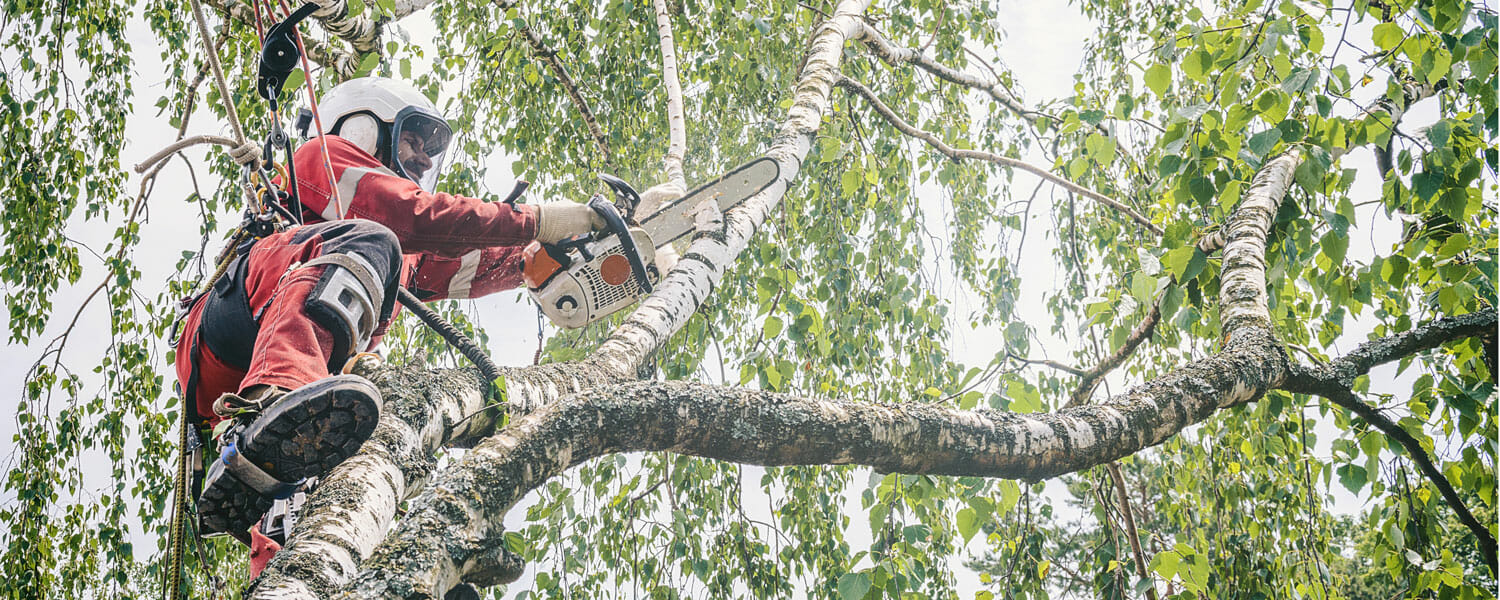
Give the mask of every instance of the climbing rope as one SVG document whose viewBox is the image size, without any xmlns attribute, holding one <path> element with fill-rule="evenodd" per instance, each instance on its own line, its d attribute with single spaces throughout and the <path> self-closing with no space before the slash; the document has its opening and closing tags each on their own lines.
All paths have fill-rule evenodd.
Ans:
<svg viewBox="0 0 1500 600">
<path fill-rule="evenodd" d="M 179 325 L 194 302 L 208 292 L 228 271 L 228 267 L 252 238 L 259 238 L 284 228 L 284 223 L 301 224 L 302 209 L 292 165 L 292 144 L 282 131 L 276 98 L 269 98 L 272 135 L 263 147 L 247 140 L 211 37 L 200 0 L 189 0 L 206 55 L 234 135 L 228 155 L 243 170 L 242 187 L 249 196 L 245 218 L 215 259 L 215 270 L 179 303 Z M 185 397 L 180 427 L 178 462 L 174 476 L 172 512 L 162 593 L 167 600 L 183 600 L 189 597 L 184 575 L 187 538 L 194 538 L 200 567 L 214 587 L 214 598 L 224 592 L 224 582 L 209 569 L 209 557 L 194 530 L 196 507 L 190 498 L 197 466 L 193 464 L 201 441 L 187 413 L 191 399 Z M 403 287 L 397 286 L 398 300 L 477 367 L 488 381 L 497 381 L 501 372 L 482 348 Z M 343 217 L 347 208 L 335 180 L 305 49 L 299 30 L 293 24 L 290 31 L 300 55 L 309 105 L 318 135 L 323 164 L 339 219 Z M 280 202 L 288 197 L 276 183 L 277 178 L 291 187 L 298 213 L 291 214 Z M 252 1 L 256 14 L 255 25 L 264 47 L 267 33 L 261 21 L 261 5 Z M 272 143 L 282 143 L 287 153 L 285 165 L 273 162 Z M 276 19 L 273 0 L 263 0 L 267 17 Z M 260 408 L 256 406 L 224 406 L 226 412 Z M 175 324 L 172 343 L 176 347 L 179 333 Z M 284 0 L 280 3 L 289 16 L 293 12 Z"/>
</svg>

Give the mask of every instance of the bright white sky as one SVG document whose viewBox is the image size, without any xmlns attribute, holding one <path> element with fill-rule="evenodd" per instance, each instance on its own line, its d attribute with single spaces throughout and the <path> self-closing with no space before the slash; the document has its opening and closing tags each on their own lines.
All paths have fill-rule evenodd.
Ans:
<svg viewBox="0 0 1500 600">
<path fill-rule="evenodd" d="M 1071 3 L 1001 0 L 1001 24 L 1008 36 L 995 54 L 1013 70 L 1025 100 L 1032 104 L 1072 94 L 1072 76 L 1082 60 L 1081 43 L 1092 30 Z M 141 234 L 144 241 L 134 255 L 145 286 L 164 285 L 182 251 L 197 249 L 199 218 L 196 207 L 183 201 L 192 193 L 186 168 L 178 160 L 159 177 Z M 165 86 L 165 69 L 152 49 L 158 44 L 141 18 L 132 19 L 129 36 L 136 53 L 135 107 L 127 121 L 127 143 L 121 154 L 123 165 L 131 166 L 163 147 L 174 131 L 153 105 Z M 507 292 L 472 302 L 472 307 L 491 338 L 489 349 L 497 364 L 529 364 L 535 345 L 535 311 L 520 292 Z M 44 344 L 65 329 L 78 305 L 101 279 L 101 262 L 84 253 L 84 274 L 78 284 L 59 289 L 53 317 L 39 343 L 0 346 L 0 389 L 21 391 L 28 368 L 36 361 Z M 107 345 L 108 313 L 101 299 L 83 311 L 64 362 L 84 371 L 97 362 Z M 1033 265 L 1025 275 L 1027 282 L 1046 283 L 1049 290 L 1061 284 L 1061 273 L 1051 267 L 1048 208 L 1036 205 L 1022 264 Z M 1370 208 L 1361 209 L 1359 226 L 1351 232 L 1350 259 L 1365 261 L 1377 251 L 1387 251 L 1399 229 Z M 962 362 L 981 367 L 1001 348 L 999 330 L 970 331 L 956 326 L 952 349 Z M 102 253 L 117 223 L 73 219 L 66 235 Z M 1040 294 L 1026 294 L 1018 314 L 1032 323 L 1050 322 Z M 435 29 L 425 12 L 399 22 L 415 40 L 430 39 Z M 229 135 L 228 128 L 200 109 L 188 133 Z M 754 518 L 769 522 L 769 499 L 751 485 L 745 503 Z M 868 548 L 871 539 L 864 519 L 854 518 L 847 534 L 854 551 Z M 955 559 L 951 565 L 965 597 L 980 587 L 976 576 Z M 1337 484 L 1329 501 L 1339 512 L 1351 512 L 1362 507 Z M 16 425 L 13 418 L 0 419 L 1 453 L 11 456 Z M 204 166 L 202 149 L 188 151 L 206 193 L 215 187 Z M 486 183 L 491 190 L 509 190 L 508 168 L 493 168 Z M 1044 326 L 1042 349 L 1055 358 L 1067 358 L 1068 346 L 1048 337 Z M 1367 330 L 1352 319 L 1351 331 L 1345 336 L 1344 350 L 1364 339 Z M 1344 165 L 1371 169 L 1368 150 L 1347 157 Z M 972 310 L 971 298 L 958 297 L 951 313 L 961 319 Z M 1373 185 L 1354 192 L 1357 201 L 1379 197 L 1379 188 Z M 162 348 L 156 362 L 168 382 L 174 378 Z M 1029 191 L 1037 182 L 1030 175 L 1017 173 L 1016 185 Z M 511 511 L 507 526 L 520 527 L 525 507 Z M 14 394 L 0 401 L 0 411 L 14 415 Z M 1417 113 L 1408 119 L 1408 132 L 1430 118 Z M 1367 44 L 1368 30 L 1355 30 L 1348 39 Z M 144 552 L 155 546 L 136 533 L 136 548 Z M 109 485 L 101 460 L 97 486 Z M 745 480 L 757 481 L 761 470 L 749 467 Z M 1116 391 L 1126 382 L 1118 374 L 1110 379 Z M 850 496 L 850 512 L 858 515 L 857 494 Z M 526 589 L 531 573 L 510 590 Z M 493 156 L 494 165 L 509 162 L 508 156 Z M 1328 431 L 1318 454 L 1327 456 Z M 857 483 L 869 475 L 866 469 L 853 478 Z M 139 179 L 132 177 L 128 187 L 134 191 Z M 1053 485 L 1050 493 L 1061 493 L 1061 486 Z M 969 550 L 983 552 L 977 542 Z"/>
</svg>

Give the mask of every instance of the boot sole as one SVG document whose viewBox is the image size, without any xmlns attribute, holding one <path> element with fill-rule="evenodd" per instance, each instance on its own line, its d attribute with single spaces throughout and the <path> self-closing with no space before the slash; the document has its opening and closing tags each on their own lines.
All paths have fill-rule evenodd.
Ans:
<svg viewBox="0 0 1500 600">
<path fill-rule="evenodd" d="M 253 422 L 240 436 L 237 446 L 244 456 L 276 479 L 286 482 L 321 476 L 354 454 L 373 432 L 379 420 L 380 394 L 373 384 L 357 376 L 340 375 L 315 382 L 289 393 Z M 273 499 L 262 495 L 229 472 L 221 460 L 215 460 L 207 475 L 199 505 L 202 534 L 228 533 L 244 541 L 248 541 L 248 530 L 271 506 Z"/>
</svg>

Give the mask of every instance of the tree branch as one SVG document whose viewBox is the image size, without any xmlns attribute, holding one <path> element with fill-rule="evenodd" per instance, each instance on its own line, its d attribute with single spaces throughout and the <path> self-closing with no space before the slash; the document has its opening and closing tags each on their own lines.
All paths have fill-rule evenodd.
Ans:
<svg viewBox="0 0 1500 600">
<path fill-rule="evenodd" d="M 612 165 L 612 157 L 607 138 L 600 125 L 589 103 L 583 96 L 578 85 L 569 74 L 554 50 L 548 47 L 542 38 L 528 26 L 521 24 L 516 29 L 532 49 L 534 54 L 552 73 L 569 97 L 575 108 L 580 114 L 587 129 L 602 157 L 602 162 L 607 166 Z M 516 5 L 515 0 L 495 0 L 495 5 L 503 10 L 508 10 Z"/>
<path fill-rule="evenodd" d="M 1078 406 L 1086 402 L 1093 394 L 1099 382 L 1122 363 L 1146 340 L 1150 338 L 1161 318 L 1161 298 L 1158 298 L 1147 315 L 1128 335 L 1121 347 L 1088 370 L 1080 374 L 1081 379 L 1065 406 Z"/>
<path fill-rule="evenodd" d="M 176 141 L 139 163 L 134 168 L 137 173 L 144 173 L 149 170 L 159 162 L 184 149 L 195 145 L 207 143 L 222 145 L 232 148 L 239 146 L 240 144 L 229 138 L 213 135 L 199 135 Z"/>
<path fill-rule="evenodd" d="M 1144 579 L 1150 576 L 1146 560 L 1140 542 L 1128 492 L 1118 462 L 1112 462 L 1107 465 L 1107 470 L 1116 490 L 1125 522 L 1128 541 L 1131 547 L 1133 559 L 1139 576 Z M 1147 600 L 1158 600 L 1154 584 L 1146 592 Z"/>
<path fill-rule="evenodd" d="M 916 128 L 897 115 L 870 90 L 862 84 L 841 75 L 836 84 L 862 97 L 896 129 L 909 136 L 922 140 L 939 152 L 954 160 L 971 159 L 981 160 L 1007 167 L 1016 168 L 1033 174 L 1072 192 L 1088 198 L 1122 213 L 1156 236 L 1162 236 L 1162 230 L 1147 218 L 1120 202 L 1058 176 L 1043 168 L 1020 160 L 983 151 L 953 148 L 931 133 Z"/>
<path fill-rule="evenodd" d="M 581 461 L 612 452 L 666 451 L 751 464 L 860 464 L 897 472 L 1042 479 L 1108 462 L 1159 443 L 1223 408 L 1254 400 L 1286 379 L 1288 360 L 1265 319 L 1248 318 L 1266 311 L 1264 290 L 1258 296 L 1245 290 L 1264 286 L 1264 261 L 1225 260 L 1225 345 L 1219 354 L 1188 364 L 1102 404 L 1045 414 L 1026 415 L 987 410 L 965 411 L 929 404 L 886 405 L 803 398 L 765 392 L 681 383 L 635 383 L 579 393 L 520 418 L 464 455 L 421 495 L 345 591 L 361 599 L 441 595 L 465 578 L 469 556 L 486 551 L 499 537 L 503 515 L 526 492 Z M 847 0 L 816 37 L 790 121 L 807 120 L 806 130 L 788 124 L 782 132 L 804 154 L 830 92 L 844 38 L 863 2 Z M 1275 203 L 1284 196 L 1298 158 L 1292 153 L 1266 162 L 1230 221 L 1226 256 L 1240 256 L 1253 247 L 1264 250 Z M 688 250 L 706 247 L 703 235 Z M 600 355 L 629 352 L 629 346 Z"/>
<path fill-rule="evenodd" d="M 245 599 L 327 598 L 351 578 L 365 557 L 387 533 L 399 504 L 420 488 L 435 467 L 434 453 L 445 444 L 465 445 L 477 432 L 492 428 L 496 416 L 490 384 L 475 371 L 467 369 L 433 371 L 385 367 L 376 358 L 359 361 L 353 371 L 371 380 L 383 391 L 385 407 L 376 431 L 358 453 L 329 473 L 308 500 L 287 543 L 245 593 Z M 589 363 L 559 363 L 519 369 L 504 369 L 507 409 L 523 414 L 576 391 L 626 380 L 622 375 Z"/>
<path fill-rule="evenodd" d="M 897 47 L 872 26 L 862 22 L 860 30 L 855 38 L 866 45 L 872 53 L 888 64 L 894 66 L 905 64 L 912 64 L 948 82 L 982 91 L 1016 115 L 1032 123 L 1042 114 L 1028 109 L 1008 91 L 1003 89 L 998 79 L 992 81 L 976 76 L 967 74 L 937 62 L 916 49 Z"/>
<path fill-rule="evenodd" d="M 918 403 L 890 405 L 805 398 L 759 391 L 675 382 L 639 382 L 583 392 L 521 418 L 478 445 L 412 503 L 412 509 L 365 565 L 348 590 L 360 598 L 400 597 L 399 589 L 438 597 L 466 577 L 462 566 L 471 554 L 486 550 L 484 543 L 454 541 L 498 539 L 502 516 L 527 492 L 582 461 L 616 452 L 663 451 L 754 465 L 858 464 L 900 473 L 1044 479 L 1106 463 L 1156 445 L 1223 408 L 1255 399 L 1284 375 L 1286 358 L 1267 330 L 1244 331 L 1224 353 L 1182 367 L 1159 380 L 1144 384 L 1104 404 L 1044 414 L 1018 414 L 989 410 L 963 411 L 944 406 Z"/>
<path fill-rule="evenodd" d="M 348 77 L 358 70 L 359 61 L 356 55 L 339 49 L 333 43 L 321 41 L 305 34 L 302 38 L 309 59 L 336 73 L 341 77 Z M 245 26 L 254 28 L 258 22 L 250 4 L 234 0 L 203 0 L 221 14 Z"/>
<path fill-rule="evenodd" d="M 344 40 L 351 45 L 357 54 L 363 54 L 380 51 L 379 39 L 382 27 L 385 23 L 403 18 L 432 4 L 434 0 L 394 0 L 392 13 L 388 18 L 384 15 L 377 15 L 371 5 L 362 0 L 309 0 L 322 7 L 311 15 L 326 31 Z M 366 4 L 358 15 L 350 16 L 349 2 L 358 2 Z"/>
<path fill-rule="evenodd" d="M 668 181 L 676 183 L 682 191 L 687 189 L 683 166 L 686 149 L 686 126 L 684 113 L 683 98 L 679 77 L 670 15 L 666 0 L 653 0 L 662 54 L 663 70 L 663 79 L 667 95 L 667 115 L 669 127 L 669 146 L 663 161 L 664 170 Z"/>
<path fill-rule="evenodd" d="M 1366 342 L 1360 345 L 1348 354 L 1326 365 L 1303 367 L 1304 375 L 1296 381 L 1327 381 L 1347 389 L 1352 387 L 1355 378 L 1365 374 L 1373 367 L 1400 359 L 1420 352 L 1438 347 L 1448 342 L 1493 333 L 1497 323 L 1496 308 L 1484 310 L 1455 317 L 1447 317 L 1421 325 L 1409 331 Z"/>
<path fill-rule="evenodd" d="M 1483 558 L 1493 573 L 1497 568 L 1497 541 L 1490 529 L 1477 520 L 1459 496 L 1452 485 L 1417 439 L 1374 407 L 1364 402 L 1350 389 L 1355 378 L 1366 373 L 1375 366 L 1439 346 L 1448 342 L 1492 333 L 1496 326 L 1496 310 L 1492 308 L 1481 312 L 1440 319 L 1409 331 L 1362 344 L 1349 354 L 1327 365 L 1309 366 L 1294 366 L 1292 374 L 1281 387 L 1285 390 L 1322 396 L 1351 411 L 1401 445 L 1426 478 L 1433 484 L 1459 519 L 1475 536 L 1480 543 Z"/>
</svg>

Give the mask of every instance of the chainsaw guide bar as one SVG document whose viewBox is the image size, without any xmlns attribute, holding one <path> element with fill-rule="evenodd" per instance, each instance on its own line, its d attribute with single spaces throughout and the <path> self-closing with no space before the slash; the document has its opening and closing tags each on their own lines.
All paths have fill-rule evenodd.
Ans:
<svg viewBox="0 0 1500 600">
<path fill-rule="evenodd" d="M 650 234 L 657 248 L 662 247 L 692 233 L 695 228 L 693 214 L 704 199 L 713 198 L 723 214 L 769 187 L 779 176 L 779 163 L 772 158 L 763 157 L 742 165 L 712 181 L 696 188 L 674 202 L 640 221 L 641 226 Z"/>
</svg>

